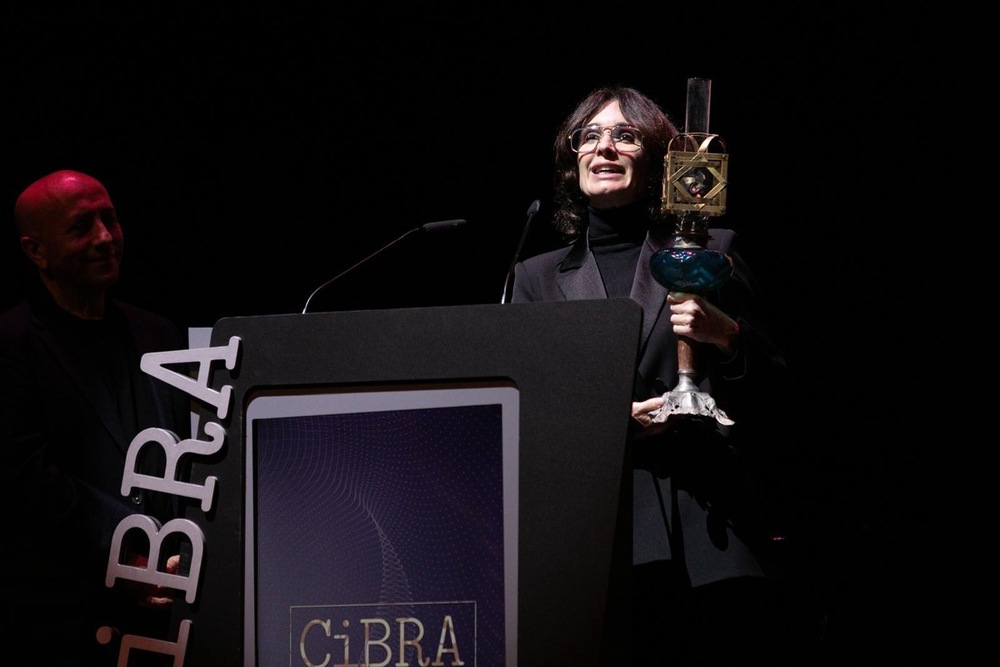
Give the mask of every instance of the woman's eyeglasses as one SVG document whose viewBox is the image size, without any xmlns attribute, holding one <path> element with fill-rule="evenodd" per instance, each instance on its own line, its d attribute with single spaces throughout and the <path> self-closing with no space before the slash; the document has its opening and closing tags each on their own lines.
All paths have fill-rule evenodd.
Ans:
<svg viewBox="0 0 1000 667">
<path fill-rule="evenodd" d="M 577 153 L 587 153 L 595 151 L 605 133 L 609 133 L 612 141 L 616 149 L 621 152 L 636 152 L 642 147 L 642 140 L 641 133 L 636 128 L 625 125 L 617 125 L 608 127 L 590 126 L 578 128 L 571 132 L 568 137 L 570 148 Z"/>
</svg>

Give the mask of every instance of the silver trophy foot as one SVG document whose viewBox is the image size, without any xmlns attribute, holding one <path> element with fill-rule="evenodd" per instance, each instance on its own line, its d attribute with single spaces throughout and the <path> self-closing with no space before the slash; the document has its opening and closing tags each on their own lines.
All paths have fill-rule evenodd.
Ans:
<svg viewBox="0 0 1000 667">
<path fill-rule="evenodd" d="M 732 425 L 736 423 L 728 417 L 723 411 L 718 408 L 714 399 L 708 393 L 689 390 L 675 390 L 662 394 L 665 402 L 660 409 L 652 413 L 652 423 L 665 423 L 672 415 L 689 415 L 714 418 L 718 423 L 725 425 Z"/>
<path fill-rule="evenodd" d="M 661 395 L 665 402 L 661 408 L 651 413 L 652 423 L 665 423 L 672 415 L 688 415 L 713 418 L 719 423 L 725 425 L 731 425 L 735 423 L 718 407 L 714 399 L 710 394 L 700 391 L 690 372 L 682 372 L 679 376 L 679 382 L 672 390 Z"/>
</svg>

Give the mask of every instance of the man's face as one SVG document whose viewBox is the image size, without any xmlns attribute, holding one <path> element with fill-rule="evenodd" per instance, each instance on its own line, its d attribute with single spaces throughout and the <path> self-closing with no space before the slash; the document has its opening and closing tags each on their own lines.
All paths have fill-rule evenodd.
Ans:
<svg viewBox="0 0 1000 667">
<path fill-rule="evenodd" d="M 100 184 L 92 181 L 71 179 L 61 182 L 53 199 L 53 206 L 37 236 L 34 251 L 28 254 L 49 279 L 62 286 L 78 290 L 105 289 L 118 280 L 123 249 L 123 234 L 113 205 L 107 192 Z"/>
</svg>

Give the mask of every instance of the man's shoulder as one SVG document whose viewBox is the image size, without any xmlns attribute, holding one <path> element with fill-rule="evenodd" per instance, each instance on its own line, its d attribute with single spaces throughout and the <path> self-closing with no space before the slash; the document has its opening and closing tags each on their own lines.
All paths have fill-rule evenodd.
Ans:
<svg viewBox="0 0 1000 667">
<path fill-rule="evenodd" d="M 13 305 L 8 307 L 0 312 L 0 328 L 7 330 L 18 329 L 27 327 L 32 317 L 32 310 L 28 299 L 25 298 Z"/>
<path fill-rule="evenodd" d="M 136 305 L 127 301 L 124 301 L 118 298 L 110 299 L 110 303 L 129 318 L 146 319 L 153 321 L 158 321 L 169 322 L 170 320 L 165 316 L 141 306 Z"/>
<path fill-rule="evenodd" d="M 0 309 L 0 318 L 7 319 L 17 319 L 23 317 L 27 310 L 27 299 L 23 299 L 13 304 L 9 304 L 5 307 Z"/>
<path fill-rule="evenodd" d="M 23 358 L 45 335 L 48 326 L 33 312 L 29 299 L 24 299 L 0 313 L 0 353 L 4 358 L 19 357 Z"/>
<path fill-rule="evenodd" d="M 182 331 L 178 324 L 166 316 L 143 307 L 118 299 L 113 299 L 112 303 L 122 313 L 133 335 L 141 344 L 144 340 L 152 348 L 175 349 L 184 346 L 184 339 Z"/>
</svg>

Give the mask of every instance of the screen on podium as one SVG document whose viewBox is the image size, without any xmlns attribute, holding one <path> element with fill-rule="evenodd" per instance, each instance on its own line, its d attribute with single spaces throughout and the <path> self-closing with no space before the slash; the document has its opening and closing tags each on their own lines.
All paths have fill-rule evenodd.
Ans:
<svg viewBox="0 0 1000 667">
<path fill-rule="evenodd" d="M 332 655 L 336 664 L 418 664 L 425 655 L 454 664 L 516 665 L 517 591 L 518 392 L 513 386 L 440 386 L 430 387 L 369 387 L 291 392 L 257 392 L 249 398 L 246 409 L 246 522 L 245 587 L 246 665 L 321 664 Z"/>
</svg>

